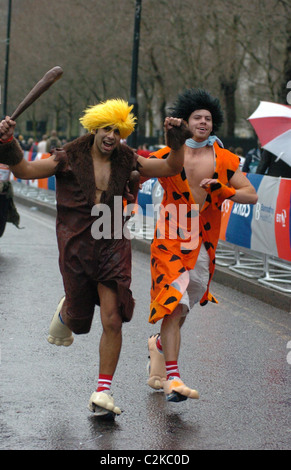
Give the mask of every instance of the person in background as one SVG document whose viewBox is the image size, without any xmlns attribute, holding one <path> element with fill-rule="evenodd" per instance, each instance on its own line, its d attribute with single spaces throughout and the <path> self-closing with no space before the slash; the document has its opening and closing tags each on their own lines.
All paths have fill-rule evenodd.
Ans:
<svg viewBox="0 0 291 470">
<path fill-rule="evenodd" d="M 146 158 L 148 158 L 151 152 L 148 149 L 148 148 L 147 144 L 143 144 L 138 147 L 137 154 L 142 156 Z"/>
<path fill-rule="evenodd" d="M 19 134 L 17 137 L 17 139 L 22 149 L 25 150 L 26 148 L 26 142 L 22 134 Z"/>
<path fill-rule="evenodd" d="M 29 139 L 28 137 L 27 144 L 25 146 L 24 150 L 30 151 L 34 153 L 38 152 L 37 151 L 37 145 L 33 138 L 31 136 Z"/>
<path fill-rule="evenodd" d="M 46 146 L 46 151 L 47 153 L 51 153 L 55 148 L 57 148 L 61 147 L 61 142 L 59 138 L 56 130 L 52 130 L 51 133 L 50 137 L 47 139 Z"/>
<path fill-rule="evenodd" d="M 257 174 L 265 174 L 270 176 L 287 178 L 291 178 L 291 166 L 281 159 L 272 153 L 263 148 L 262 156 L 256 171 Z"/>
<path fill-rule="evenodd" d="M 242 147 L 238 147 L 234 150 L 233 154 L 234 153 L 238 156 L 240 161 L 239 166 L 240 170 L 242 171 L 243 166 L 245 161 L 245 157 L 243 155 L 243 151 Z"/>
<path fill-rule="evenodd" d="M 47 136 L 45 133 L 42 137 L 42 139 L 38 142 L 37 147 L 37 152 L 40 153 L 45 153 L 47 152 L 46 148 L 47 142 Z"/>
<path fill-rule="evenodd" d="M 258 141 L 256 147 L 248 151 L 246 155 L 244 164 L 242 168 L 242 171 L 248 173 L 256 173 L 256 170 L 261 159 L 261 145 L 259 141 Z"/>
</svg>

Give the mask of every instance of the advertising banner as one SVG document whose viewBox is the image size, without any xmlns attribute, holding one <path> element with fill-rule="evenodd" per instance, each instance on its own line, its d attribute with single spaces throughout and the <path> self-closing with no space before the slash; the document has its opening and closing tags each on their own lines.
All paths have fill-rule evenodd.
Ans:
<svg viewBox="0 0 291 470">
<path fill-rule="evenodd" d="M 229 200 L 224 201 L 222 208 L 222 221 L 220 235 L 221 240 L 258 252 L 273 256 L 289 261 L 291 261 L 291 233 L 290 218 L 291 180 L 282 178 L 253 174 L 247 174 L 248 178 L 256 189 L 258 196 L 258 201 L 256 205 L 243 204 L 239 204 Z"/>
</svg>

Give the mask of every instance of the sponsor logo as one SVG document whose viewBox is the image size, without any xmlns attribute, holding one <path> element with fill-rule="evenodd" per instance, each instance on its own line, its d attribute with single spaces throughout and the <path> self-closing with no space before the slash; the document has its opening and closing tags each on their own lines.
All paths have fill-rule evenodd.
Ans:
<svg viewBox="0 0 291 470">
<path fill-rule="evenodd" d="M 243 217 L 249 217 L 251 213 L 251 209 L 249 204 L 244 204 L 234 203 L 233 209 L 232 213 Z"/>
<path fill-rule="evenodd" d="M 277 213 L 276 216 L 276 223 L 278 223 L 282 225 L 282 227 L 286 227 L 286 225 L 287 213 L 285 209 L 284 209 L 280 212 L 282 213 Z"/>
</svg>

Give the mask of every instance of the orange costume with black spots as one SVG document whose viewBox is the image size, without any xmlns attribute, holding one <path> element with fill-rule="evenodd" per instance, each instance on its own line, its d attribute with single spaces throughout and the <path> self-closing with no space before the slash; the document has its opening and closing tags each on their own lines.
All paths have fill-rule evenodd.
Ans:
<svg viewBox="0 0 291 470">
<path fill-rule="evenodd" d="M 206 199 L 200 212 L 192 196 L 184 168 L 179 175 L 159 179 L 164 191 L 160 214 L 155 231 L 154 239 L 151 246 L 151 275 L 152 279 L 151 292 L 151 301 L 149 323 L 155 323 L 166 315 L 171 314 L 178 305 L 183 295 L 175 282 L 183 272 L 192 270 L 197 260 L 201 246 L 203 242 L 209 256 L 209 279 L 206 291 L 200 301 L 200 305 L 206 305 L 208 301 L 217 302 L 215 298 L 209 293 L 209 286 L 214 273 L 215 265 L 215 253 L 220 234 L 221 212 L 221 205 L 224 200 L 236 194 L 234 189 L 227 184 L 239 166 L 239 160 L 237 156 L 222 148 L 215 141 L 214 145 L 215 155 L 215 168 L 213 178 L 219 181 L 207 191 Z M 166 147 L 152 154 L 151 158 L 166 158 L 170 150 Z M 193 217 L 198 217 L 192 227 Z M 183 211 L 179 209 L 184 204 Z"/>
</svg>

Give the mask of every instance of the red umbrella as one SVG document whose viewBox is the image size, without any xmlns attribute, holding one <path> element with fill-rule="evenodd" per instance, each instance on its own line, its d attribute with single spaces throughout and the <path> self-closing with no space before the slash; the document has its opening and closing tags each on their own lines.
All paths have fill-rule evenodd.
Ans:
<svg viewBox="0 0 291 470">
<path fill-rule="evenodd" d="M 255 111 L 248 119 L 251 123 L 260 141 L 262 148 L 266 149 L 291 166 L 291 106 L 284 105 L 270 102 L 261 101 L 259 106 Z"/>
</svg>

